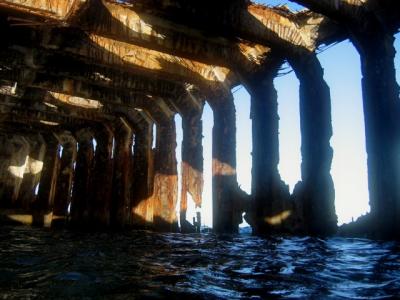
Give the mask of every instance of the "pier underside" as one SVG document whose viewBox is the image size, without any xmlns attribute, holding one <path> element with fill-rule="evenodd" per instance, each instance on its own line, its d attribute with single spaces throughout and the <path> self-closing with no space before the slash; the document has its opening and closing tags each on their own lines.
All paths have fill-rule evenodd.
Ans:
<svg viewBox="0 0 400 300">
<path fill-rule="evenodd" d="M 400 27 L 400 2 L 393 0 L 292 0 L 307 8 L 296 13 L 283 6 L 269 7 L 252 3 L 247 0 L 194 1 L 176 0 L 0 0 L 0 222 L 52 227 L 68 226 L 81 229 L 130 228 L 147 228 L 159 231 L 199 231 L 199 221 L 192 224 L 185 219 L 189 200 L 199 208 L 202 204 L 203 176 L 202 115 L 205 102 L 211 106 L 214 115 L 212 155 L 213 230 L 218 233 L 236 233 L 244 215 L 255 234 L 287 233 L 325 236 L 337 233 L 337 220 L 334 203 L 334 185 L 330 172 L 333 153 L 330 142 L 332 136 L 330 91 L 316 54 L 317 47 L 349 39 L 360 54 L 362 69 L 362 87 L 368 160 L 368 175 L 371 213 L 353 228 L 359 233 L 381 238 L 400 238 L 400 102 L 394 64 L 394 35 Z M 273 81 L 284 61 L 289 63 L 300 82 L 301 156 L 301 180 L 291 195 L 279 172 L 279 121 L 276 92 Z M 242 191 L 237 183 L 236 158 L 236 114 L 231 89 L 243 84 L 251 96 L 251 114 L 253 133 L 252 190 L 250 196 Z M 183 118 L 182 164 L 178 166 L 176 158 L 177 139 L 174 117 L 178 114 Z M 181 169 L 181 185 L 178 189 L 178 168 Z"/>
</svg>

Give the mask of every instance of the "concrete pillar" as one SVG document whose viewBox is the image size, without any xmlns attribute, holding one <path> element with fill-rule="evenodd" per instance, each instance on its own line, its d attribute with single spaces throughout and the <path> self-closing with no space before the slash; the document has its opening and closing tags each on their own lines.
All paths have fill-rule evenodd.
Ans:
<svg viewBox="0 0 400 300">
<path fill-rule="evenodd" d="M 203 180 L 203 157 L 202 134 L 202 121 L 201 119 L 203 110 L 185 114 L 182 115 L 182 127 L 183 131 L 182 150 L 182 163 L 181 170 L 182 174 L 181 191 L 180 214 L 180 219 L 181 229 L 183 232 L 188 231 L 192 231 L 194 228 L 186 221 L 187 203 L 187 195 L 190 194 L 197 207 L 201 207 L 202 202 Z"/>
<path fill-rule="evenodd" d="M 113 184 L 112 195 L 111 218 L 111 222 L 112 226 L 120 228 L 130 224 L 131 214 L 131 201 L 130 197 L 131 195 L 130 191 L 131 185 L 131 173 L 133 157 L 132 152 L 133 132 L 131 128 L 124 119 L 119 119 L 116 125 L 115 130 L 114 164 Z"/>
<path fill-rule="evenodd" d="M 218 96 L 214 95 L 209 101 L 214 114 L 214 123 L 212 136 L 213 140 L 212 147 L 212 152 L 213 160 L 212 165 L 213 213 L 213 228 L 216 233 L 234 233 L 238 232 L 238 225 L 242 220 L 241 216 L 242 210 L 238 195 L 238 188 L 236 170 L 236 120 L 235 109 L 233 101 L 233 95 L 230 93 L 222 93 Z"/>
<path fill-rule="evenodd" d="M 71 204 L 71 225 L 76 226 L 87 225 L 88 221 L 88 215 L 89 199 L 91 195 L 89 187 L 91 177 L 93 170 L 93 162 L 94 154 L 92 138 L 92 133 L 85 129 L 76 132 L 76 137 L 78 144 L 78 148 L 73 185 Z"/>
<path fill-rule="evenodd" d="M 147 124 L 135 131 L 133 166 L 133 180 L 131 189 L 132 197 L 132 226 L 141 227 L 153 223 L 153 200 L 152 196 L 153 190 L 154 170 L 152 144 L 153 136 L 153 128 L 152 124 Z"/>
<path fill-rule="evenodd" d="M 111 198 L 112 193 L 113 171 L 112 149 L 113 147 L 113 133 L 109 127 L 103 124 L 93 127 L 94 137 L 96 139 L 97 145 L 95 151 L 93 172 L 91 175 L 91 192 L 89 200 L 89 213 L 90 225 L 96 228 L 110 226 L 110 220 Z"/>
<path fill-rule="evenodd" d="M 74 163 L 76 162 L 77 150 L 77 142 L 71 134 L 66 133 L 60 135 L 60 141 L 63 148 L 62 154 L 60 160 L 60 169 L 57 181 L 54 204 L 52 226 L 57 226 L 65 224 L 66 219 L 68 212 L 68 207 L 71 201 L 72 195 L 72 185 L 74 174 Z"/>
<path fill-rule="evenodd" d="M 44 226 L 50 226 L 56 186 L 57 178 L 59 167 L 59 142 L 53 134 L 50 134 L 45 137 L 46 146 L 46 150 L 43 163 L 43 168 L 41 174 L 39 190 L 36 200 L 32 203 L 33 225 Z"/>
<path fill-rule="evenodd" d="M 385 32 L 378 26 L 373 26 L 370 30 L 352 35 L 352 39 L 361 57 L 363 103 L 365 122 L 366 147 L 368 158 L 368 177 L 370 202 L 372 221 L 370 230 L 373 235 L 380 238 L 387 238 L 400 237 L 400 110 L 399 87 L 396 81 L 394 59 L 395 55 L 394 38 L 392 34 Z"/>
<path fill-rule="evenodd" d="M 294 197 L 302 212 L 304 217 L 305 233 L 315 235 L 327 235 L 335 233 L 337 229 L 337 217 L 335 213 L 334 198 L 334 188 L 332 179 L 330 173 L 333 151 L 330 145 L 330 140 L 332 135 L 331 114 L 331 101 L 329 88 L 323 78 L 323 70 L 315 54 L 306 52 L 294 57 L 290 57 L 289 61 L 295 72 L 300 82 L 300 110 L 301 144 L 302 163 L 301 167 L 302 181 L 296 185 L 294 192 Z"/>
<path fill-rule="evenodd" d="M 176 211 L 178 187 L 177 167 L 176 154 L 176 133 L 175 122 L 173 118 L 156 125 L 157 127 L 156 150 L 154 161 L 154 193 L 153 191 L 154 203 L 153 222 L 156 230 L 163 231 L 177 231 L 177 222 Z"/>
<path fill-rule="evenodd" d="M 1 207 L 6 208 L 18 208 L 17 203 L 20 188 L 25 170 L 30 149 L 29 142 L 21 135 L 9 133 L 4 135 L 2 141 L 3 146 L 0 151 L 0 191 Z"/>
<path fill-rule="evenodd" d="M 18 199 L 18 207 L 26 211 L 29 211 L 31 205 L 36 197 L 35 190 L 40 181 L 41 174 L 43 167 L 43 162 L 46 149 L 44 138 L 39 134 L 27 136 L 26 138 L 30 145 L 30 150 L 26 164 L 24 173 L 22 181 L 20 188 Z"/>
<path fill-rule="evenodd" d="M 290 195 L 288 186 L 282 181 L 278 170 L 279 158 L 279 121 L 277 95 L 273 81 L 280 65 L 280 60 L 266 72 L 256 77 L 249 78 L 246 86 L 251 96 L 251 112 L 253 141 L 252 160 L 252 197 L 248 216 L 245 217 L 251 225 L 254 234 L 262 234 L 271 233 L 279 231 L 291 231 L 292 229 L 288 221 L 293 213 L 293 207 L 289 201 Z"/>
</svg>

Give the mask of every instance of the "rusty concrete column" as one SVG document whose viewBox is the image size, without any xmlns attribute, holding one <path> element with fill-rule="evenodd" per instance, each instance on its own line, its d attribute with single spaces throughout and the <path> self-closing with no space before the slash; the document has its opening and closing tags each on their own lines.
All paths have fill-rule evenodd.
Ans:
<svg viewBox="0 0 400 300">
<path fill-rule="evenodd" d="M 153 137 L 153 124 L 147 124 L 135 131 L 133 166 L 133 180 L 131 188 L 132 198 L 132 225 L 142 227 L 153 222 L 153 197 L 152 199 L 154 176 L 154 170 L 152 145 Z"/>
<path fill-rule="evenodd" d="M 352 40 L 360 54 L 361 60 L 363 103 L 364 113 L 368 172 L 369 192 L 372 221 L 370 230 L 375 237 L 386 238 L 400 237 L 400 110 L 399 87 L 396 81 L 394 58 L 396 52 L 394 46 L 394 37 L 379 26 L 370 26 L 370 30 L 353 34 Z"/>
<path fill-rule="evenodd" d="M 246 86 L 251 96 L 252 142 L 253 142 L 252 157 L 252 196 L 249 211 L 249 216 L 246 217 L 252 226 L 252 230 L 254 234 L 263 234 L 281 231 L 290 231 L 288 220 L 291 214 L 293 214 L 293 208 L 289 200 L 290 198 L 289 188 L 281 179 L 278 169 L 279 159 L 279 122 L 277 93 L 275 89 L 273 81 L 281 64 L 281 59 L 269 67 L 267 71 L 262 74 L 249 78 Z"/>
<path fill-rule="evenodd" d="M 52 226 L 57 226 L 65 224 L 66 219 L 68 212 L 68 207 L 71 201 L 72 193 L 72 185 L 74 174 L 74 164 L 76 160 L 77 152 L 77 142 L 73 136 L 69 133 L 64 133 L 59 136 L 61 145 L 63 149 L 62 154 L 60 160 L 60 168 L 56 187 L 54 204 Z"/>
<path fill-rule="evenodd" d="M 131 214 L 131 201 L 130 197 L 131 195 L 130 191 L 131 171 L 133 158 L 132 153 L 133 132 L 131 128 L 124 119 L 120 118 L 117 122 L 115 129 L 114 165 L 113 184 L 112 192 L 111 221 L 112 226 L 120 228 L 130 224 Z"/>
<path fill-rule="evenodd" d="M 32 203 L 33 225 L 42 226 L 50 226 L 51 219 L 51 215 L 53 207 L 57 178 L 59 167 L 59 143 L 57 139 L 53 134 L 49 134 L 49 135 L 45 137 L 46 146 L 46 150 L 43 162 L 43 168 L 41 173 L 40 184 L 38 194 L 36 200 Z"/>
<path fill-rule="evenodd" d="M 45 155 L 46 147 L 45 142 L 41 134 L 37 134 L 35 135 L 31 135 L 26 137 L 30 145 L 30 150 L 28 160 L 27 160 L 18 198 L 18 206 L 24 210 L 28 211 L 32 203 L 36 197 L 35 190 L 40 181 L 41 174 L 43 167 L 44 153 Z"/>
<path fill-rule="evenodd" d="M 212 165 L 213 213 L 213 230 L 218 233 L 234 233 L 238 232 L 238 226 L 242 220 L 242 205 L 238 196 L 238 188 L 236 170 L 236 120 L 235 109 L 233 101 L 233 95 L 229 92 L 214 95 L 208 101 L 213 111 L 214 123 L 212 135 L 212 154 L 213 158 Z"/>
<path fill-rule="evenodd" d="M 302 163 L 301 167 L 302 181 L 296 185 L 294 192 L 294 198 L 303 213 L 305 229 L 305 233 L 315 235 L 327 235 L 335 233 L 337 229 L 337 217 L 335 212 L 334 197 L 334 190 L 333 181 L 330 173 L 333 151 L 330 145 L 330 140 L 332 135 L 331 112 L 331 101 L 329 88 L 323 78 L 323 70 L 315 54 L 303 52 L 295 57 L 289 57 L 289 61 L 295 72 L 300 82 L 300 110 L 301 144 Z"/>
<path fill-rule="evenodd" d="M 189 193 L 195 203 L 196 207 L 201 207 L 202 202 L 203 180 L 203 157 L 202 134 L 202 120 L 201 120 L 203 109 L 199 111 L 186 113 L 182 115 L 182 127 L 183 131 L 182 150 L 182 164 L 181 169 L 182 175 L 180 209 L 180 218 L 181 230 L 185 231 L 185 224 L 187 224 L 186 218 L 187 206 L 187 197 Z"/>
<path fill-rule="evenodd" d="M 29 143 L 23 136 L 16 134 L 10 133 L 5 135 L 4 134 L 2 141 L 4 146 L 0 149 L 0 191 L 1 207 L 6 208 L 17 208 L 17 201 L 28 157 L 30 149 Z"/>
<path fill-rule="evenodd" d="M 93 127 L 94 137 L 97 143 L 95 151 L 93 172 L 91 175 L 91 194 L 89 200 L 89 212 L 90 226 L 95 226 L 95 228 L 110 226 L 110 220 L 111 198 L 112 193 L 113 171 L 112 149 L 113 147 L 113 133 L 110 127 L 104 124 L 100 124 Z"/>
<path fill-rule="evenodd" d="M 89 199 L 91 195 L 89 187 L 90 185 L 90 180 L 93 170 L 93 160 L 94 156 L 93 143 L 92 139 L 93 139 L 92 133 L 86 129 L 82 129 L 76 133 L 76 139 L 78 143 L 78 148 L 73 185 L 71 204 L 71 209 L 70 213 L 71 217 L 71 224 L 74 226 L 86 225 L 88 222 L 88 215 Z"/>
<path fill-rule="evenodd" d="M 177 165 L 176 156 L 176 131 L 174 117 L 157 124 L 157 129 L 156 148 L 154 162 L 154 190 L 153 194 L 154 200 L 154 205 L 153 220 L 155 229 L 161 231 L 177 231 L 177 222 L 176 211 L 178 187 Z"/>
</svg>

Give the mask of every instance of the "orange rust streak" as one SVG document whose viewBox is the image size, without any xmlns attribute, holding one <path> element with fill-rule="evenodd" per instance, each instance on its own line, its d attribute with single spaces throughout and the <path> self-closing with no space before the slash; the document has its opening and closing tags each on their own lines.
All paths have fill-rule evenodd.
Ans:
<svg viewBox="0 0 400 300">
<path fill-rule="evenodd" d="M 176 221 L 177 217 L 176 216 L 175 210 L 177 203 L 178 179 L 177 175 L 172 175 L 156 174 L 154 184 L 154 209 L 153 216 L 158 217 L 167 222 L 171 224 Z"/>
<path fill-rule="evenodd" d="M 196 207 L 201 207 L 202 201 L 202 194 L 204 181 L 203 178 L 203 173 L 193 168 L 186 162 L 182 162 L 182 186 L 181 207 L 181 211 L 186 211 L 187 207 L 187 198 L 186 193 L 189 192 L 193 199 L 195 203 Z"/>
</svg>

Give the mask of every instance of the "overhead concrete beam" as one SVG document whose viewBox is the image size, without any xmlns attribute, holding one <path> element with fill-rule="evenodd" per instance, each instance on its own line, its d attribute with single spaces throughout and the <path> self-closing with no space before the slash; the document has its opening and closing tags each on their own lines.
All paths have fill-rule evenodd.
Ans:
<svg viewBox="0 0 400 300">
<path fill-rule="evenodd" d="M 46 20 L 52 20 L 67 23 L 71 22 L 74 18 L 86 8 L 89 1 L 87 0 L 18 0 L 4 0 L 0 2 L 0 7 L 17 13 L 21 13 L 35 16 L 43 18 Z M 21 19 L 19 21 L 24 22 L 25 26 L 29 21 Z"/>
<path fill-rule="evenodd" d="M 0 51 L 0 77 L 6 78 L 16 77 L 15 81 L 24 81 L 28 79 L 33 80 L 36 74 L 44 73 L 54 77 L 64 77 L 89 83 L 93 85 L 119 90 L 122 89 L 145 94 L 150 94 L 155 96 L 170 97 L 176 98 L 185 92 L 184 84 L 162 79 L 155 76 L 145 76 L 130 72 L 124 72 L 117 69 L 99 66 L 87 63 L 84 61 L 71 56 L 59 55 L 53 51 L 36 48 L 32 48 L 19 46 L 10 46 L 12 47 Z"/>
<path fill-rule="evenodd" d="M 19 46 L 51 50 L 57 54 L 73 56 L 77 57 L 89 64 L 112 68 L 120 71 L 133 72 L 140 75 L 155 76 L 166 79 L 170 81 L 185 82 L 195 84 L 204 88 L 212 87 L 219 85 L 231 86 L 237 83 L 237 79 L 234 73 L 227 68 L 213 65 L 208 65 L 198 61 L 183 58 L 168 54 L 104 37 L 96 34 L 86 34 L 79 30 L 70 28 L 56 28 L 43 30 L 39 30 L 27 28 L 9 28 L 4 30 L 4 34 L 8 36 L 8 45 L 12 45 L 15 49 Z"/>
<path fill-rule="evenodd" d="M 307 22 L 307 26 L 301 26 L 305 23 L 299 23 L 296 14 L 284 8 L 279 8 L 267 7 L 263 5 L 252 4 L 242 5 L 232 9 L 226 9 L 221 11 L 217 9 L 212 10 L 199 7 L 197 3 L 183 3 L 179 0 L 169 0 L 151 1 L 143 0 L 127 1 L 129 4 L 115 4 L 119 1 L 107 1 L 105 2 L 112 2 L 114 6 L 118 5 L 128 7 L 140 16 L 151 15 L 159 16 L 163 19 L 173 24 L 176 23 L 207 32 L 212 32 L 217 36 L 233 39 L 239 38 L 257 45 L 262 45 L 268 47 L 286 47 L 295 46 L 312 51 L 316 49 L 318 36 L 312 33 L 317 31 L 321 23 L 325 23 L 329 21 L 328 19 L 323 17 L 319 18 L 311 17 L 313 22 Z M 136 31 L 139 35 L 146 31 L 146 27 L 140 27 L 141 31 Z M 106 6 L 111 8 L 111 3 Z M 150 23 L 150 18 L 146 20 Z M 203 21 L 208 19 L 208 23 Z M 149 24 L 147 28 L 152 28 Z"/>
<path fill-rule="evenodd" d="M 363 13 L 365 8 L 365 1 L 361 0 L 290 0 L 291 2 L 295 2 L 308 8 L 314 11 L 333 18 L 336 19 L 342 19 L 344 18 L 349 20 Z"/>
<path fill-rule="evenodd" d="M 86 14 L 80 25 L 85 31 L 94 33 L 121 41 L 140 45 L 152 49 L 184 57 L 188 59 L 194 59 L 205 63 L 224 66 L 230 68 L 239 64 L 249 72 L 262 63 L 265 57 L 270 50 L 268 47 L 243 41 L 232 40 L 222 37 L 217 37 L 211 36 L 203 31 L 195 29 L 179 24 L 171 22 L 170 20 L 161 18 L 154 14 L 150 14 L 119 3 L 113 3 L 103 0 L 95 3 L 88 11 L 96 12 L 96 18 L 92 18 L 92 14 Z"/>
<path fill-rule="evenodd" d="M 167 106 L 162 98 L 141 93 L 126 91 L 119 91 L 89 84 L 84 82 L 71 79 L 66 79 L 62 77 L 50 76 L 44 73 L 32 74 L 31 70 L 14 70 L 10 72 L 13 77 L 6 79 L 17 81 L 19 86 L 25 87 L 29 87 L 31 92 L 36 89 L 37 93 L 30 96 L 40 100 L 43 95 L 40 91 L 48 91 L 43 99 L 58 105 L 66 105 L 83 108 L 99 110 L 105 106 L 118 106 L 128 108 L 139 108 L 144 109 L 149 112 L 153 119 L 158 121 L 170 117 L 174 114 Z M 2 76 L 0 71 L 0 77 Z"/>
<path fill-rule="evenodd" d="M 76 109 L 52 105 L 43 98 L 43 102 L 38 102 L 32 99 L 28 96 L 20 99 L 5 95 L 0 95 L 0 114 L 16 114 L 20 114 L 21 119 L 24 119 L 27 115 L 35 116 L 43 120 L 42 124 L 46 125 L 46 120 L 55 123 L 59 123 L 68 122 L 68 120 L 76 119 L 77 120 L 98 122 L 107 121 L 111 121 L 115 118 L 106 114 L 88 110 Z M 45 119 L 47 116 L 51 116 L 50 120 Z M 25 119 L 29 122 L 29 116 Z M 56 120 L 58 116 L 60 120 Z M 55 127 L 58 124 L 54 124 Z"/>
<path fill-rule="evenodd" d="M 290 0 L 291 2 L 295 2 L 304 6 L 311 10 L 329 17 L 336 21 L 341 22 L 342 27 L 345 23 L 359 26 L 363 26 L 369 20 L 371 20 L 371 16 L 375 16 L 383 24 L 385 24 L 386 28 L 396 32 L 400 26 L 400 2 L 389 0 L 372 0 L 368 1 L 362 0 Z"/>
<path fill-rule="evenodd" d="M 140 74 L 153 74 L 162 76 L 174 80 L 195 83 L 203 86 L 220 84 L 224 84 L 230 86 L 235 78 L 231 71 L 227 68 L 209 65 L 196 61 L 186 59 L 138 46 L 115 40 L 100 36 L 96 34 L 89 34 L 80 39 L 76 36 L 77 40 L 68 41 L 63 32 L 55 30 L 45 32 L 44 38 L 41 42 L 41 46 L 48 49 L 56 49 L 66 53 L 79 56 L 88 60 L 88 62 L 106 66 L 111 66 L 121 70 L 134 71 Z"/>
</svg>

